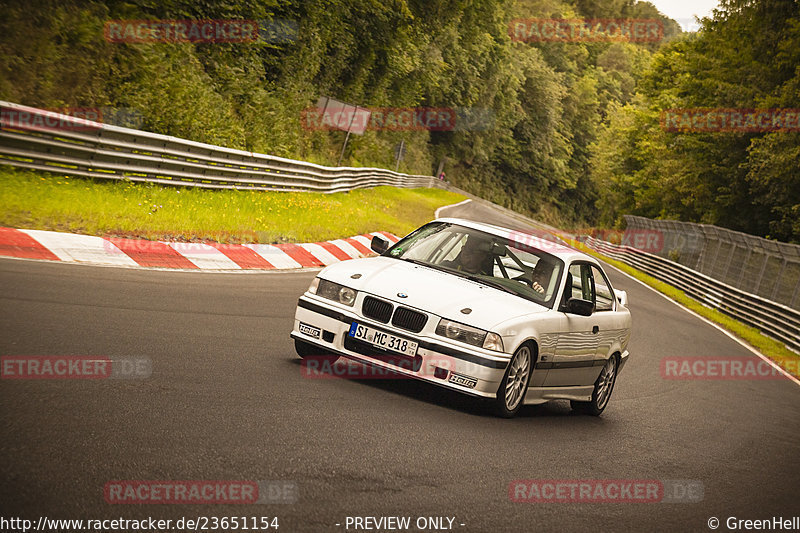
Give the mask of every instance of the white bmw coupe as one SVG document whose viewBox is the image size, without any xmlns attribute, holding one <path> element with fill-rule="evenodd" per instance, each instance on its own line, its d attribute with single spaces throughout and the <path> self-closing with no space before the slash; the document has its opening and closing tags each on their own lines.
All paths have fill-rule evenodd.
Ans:
<svg viewBox="0 0 800 533">
<path fill-rule="evenodd" d="M 375 236 L 370 246 L 380 256 L 341 262 L 323 269 L 299 299 L 292 334 L 300 358 L 323 358 L 330 363 L 341 356 L 471 395 L 492 400 L 500 417 L 513 417 L 523 405 L 539 404 L 555 399 L 571 400 L 572 409 L 598 416 L 607 406 L 618 374 L 627 361 L 631 322 L 626 293 L 613 288 L 600 264 L 594 258 L 552 241 L 521 232 L 458 219 L 438 219 L 419 228 L 392 246 L 384 237 Z"/>
</svg>

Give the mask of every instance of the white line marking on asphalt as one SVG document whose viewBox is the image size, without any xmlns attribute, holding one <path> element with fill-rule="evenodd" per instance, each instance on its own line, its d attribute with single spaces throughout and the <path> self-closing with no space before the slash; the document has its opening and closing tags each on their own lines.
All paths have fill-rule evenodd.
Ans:
<svg viewBox="0 0 800 533">
<path fill-rule="evenodd" d="M 463 205 L 472 201 L 471 199 L 467 199 L 458 203 L 440 207 L 435 211 L 434 216 L 437 219 L 442 217 L 440 215 L 443 210 Z"/>
<path fill-rule="evenodd" d="M 604 261 L 603 262 L 608 266 L 619 272 L 634 281 L 649 289 L 686 312 L 717 329 L 753 353 L 766 362 L 796 384 L 800 386 L 800 379 L 789 373 L 772 360 L 747 343 L 719 325 L 686 307 L 652 287 L 627 273 Z"/>
</svg>

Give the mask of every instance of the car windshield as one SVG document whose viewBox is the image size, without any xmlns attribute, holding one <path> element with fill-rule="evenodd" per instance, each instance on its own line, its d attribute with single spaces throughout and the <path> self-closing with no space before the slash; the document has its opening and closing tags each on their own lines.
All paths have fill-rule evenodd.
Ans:
<svg viewBox="0 0 800 533">
<path fill-rule="evenodd" d="M 516 295 L 551 308 L 556 298 L 560 277 L 563 269 L 563 262 L 551 254 L 515 241 L 452 223 L 431 223 L 420 228 L 397 243 L 383 255 L 425 265 L 452 273 Z"/>
</svg>

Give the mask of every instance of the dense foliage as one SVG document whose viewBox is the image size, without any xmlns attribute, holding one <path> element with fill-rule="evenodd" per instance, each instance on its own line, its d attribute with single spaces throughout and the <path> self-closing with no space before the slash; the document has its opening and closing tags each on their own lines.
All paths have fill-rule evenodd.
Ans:
<svg viewBox="0 0 800 533">
<path fill-rule="evenodd" d="M 639 81 L 639 93 L 630 103 L 610 106 L 609 117 L 593 147 L 593 177 L 601 198 L 598 203 L 602 222 L 613 222 L 623 213 L 711 223 L 758 235 L 800 242 L 800 135 L 794 120 L 794 131 L 709 133 L 667 132 L 658 124 L 662 110 L 673 108 L 794 109 L 800 107 L 800 4 L 791 0 L 722 0 L 714 17 L 703 21 L 703 31 L 670 44 L 653 55 L 650 66 Z"/>
<path fill-rule="evenodd" d="M 558 224 L 619 224 L 624 213 L 708 222 L 778 238 L 800 240 L 799 147 L 797 133 L 669 133 L 659 127 L 659 114 L 664 107 L 798 107 L 800 48 L 798 4 L 790 0 L 726 0 L 698 34 L 684 34 L 649 3 L 632 0 L 223 0 L 103 0 L 12 0 L 0 9 L 0 99 L 49 108 L 68 106 L 127 108 L 137 111 L 143 129 L 217 144 L 336 165 L 345 134 L 338 131 L 315 131 L 303 126 L 302 114 L 323 95 L 368 107 L 437 107 L 482 110 L 492 121 L 456 131 L 374 131 L 350 138 L 343 164 L 394 167 L 394 148 L 402 139 L 407 147 L 402 171 L 431 174 L 443 163 L 450 181 L 485 197 Z M 298 23 L 296 38 L 243 43 L 193 43 L 121 44 L 107 41 L 102 34 L 106 21 L 122 19 L 225 19 L 286 20 Z M 658 42 L 514 42 L 508 34 L 511 19 L 538 18 L 638 18 L 662 20 L 665 37 Z"/>
</svg>

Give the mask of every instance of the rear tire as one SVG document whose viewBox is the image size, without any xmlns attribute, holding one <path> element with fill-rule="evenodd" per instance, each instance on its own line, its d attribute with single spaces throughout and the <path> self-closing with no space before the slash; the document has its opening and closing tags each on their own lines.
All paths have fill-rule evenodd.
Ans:
<svg viewBox="0 0 800 533">
<path fill-rule="evenodd" d="M 505 418 L 511 418 L 515 416 L 522 406 L 531 376 L 533 365 L 533 352 L 529 344 L 524 344 L 514 353 L 498 390 L 495 402 L 495 410 L 498 416 Z"/>
<path fill-rule="evenodd" d="M 608 404 L 613 390 L 616 379 L 619 362 L 617 354 L 611 356 L 604 366 L 594 385 L 591 401 L 586 402 L 578 401 L 571 401 L 571 407 L 574 411 L 595 416 L 599 416 L 604 410 Z"/>
<path fill-rule="evenodd" d="M 316 346 L 301 340 L 295 338 L 295 350 L 298 356 L 303 359 L 311 359 L 319 361 L 320 363 L 325 362 L 329 364 L 332 364 L 338 360 L 339 356 Z"/>
</svg>

